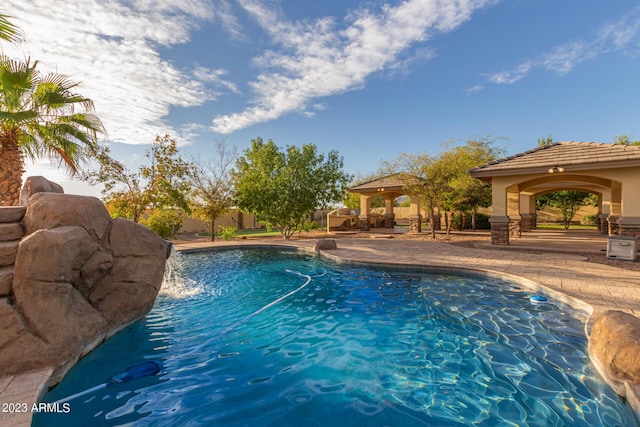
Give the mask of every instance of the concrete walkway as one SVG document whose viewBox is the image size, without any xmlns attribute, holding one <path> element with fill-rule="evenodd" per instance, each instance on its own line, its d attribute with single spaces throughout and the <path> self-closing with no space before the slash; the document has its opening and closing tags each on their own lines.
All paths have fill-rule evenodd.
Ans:
<svg viewBox="0 0 640 427">
<path fill-rule="evenodd" d="M 53 369 L 45 369 L 18 376 L 11 376 L 0 378 L 0 408 L 2 408 L 0 414 L 0 426 L 7 427 L 27 427 L 31 425 L 33 405 L 40 399 L 46 390 Z"/>
<path fill-rule="evenodd" d="M 448 243 L 372 238 L 336 238 L 338 249 L 323 252 L 324 255 L 338 262 L 360 262 L 403 266 L 418 265 L 449 272 L 472 270 L 479 274 L 505 278 L 546 293 L 553 298 L 569 303 L 590 313 L 599 312 L 610 309 L 622 310 L 640 317 L 640 271 L 633 271 L 585 261 L 583 257 L 577 256 L 571 251 L 585 252 L 586 242 L 578 242 L 577 249 L 563 253 L 545 253 L 535 254 L 514 250 L 496 250 L 485 247 L 467 248 Z M 0 378 L 0 403 L 26 403 L 29 407 L 40 398 L 46 387 L 50 371 L 46 370 L 15 377 Z M 239 240 L 214 242 L 195 242 L 176 245 L 176 250 L 206 250 L 210 248 L 261 246 L 283 246 L 312 251 L 316 239 L 286 240 Z M 31 422 L 31 413 L 0 414 L 0 423 L 3 427 L 28 426 Z M 594 242 L 592 250 L 600 252 L 602 242 Z M 568 236 L 569 244 L 575 247 L 575 237 Z M 524 238 L 514 245 L 526 247 Z M 533 240 L 534 249 L 541 249 Z M 526 237 L 530 242 L 535 236 L 531 235 Z M 606 250 L 606 238 L 603 239 Z"/>
</svg>

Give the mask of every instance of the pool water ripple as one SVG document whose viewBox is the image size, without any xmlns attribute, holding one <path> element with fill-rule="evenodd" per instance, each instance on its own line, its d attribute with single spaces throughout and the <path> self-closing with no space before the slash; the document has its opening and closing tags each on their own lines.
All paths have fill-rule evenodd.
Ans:
<svg viewBox="0 0 640 427">
<path fill-rule="evenodd" d="M 482 279 L 360 267 L 339 267 L 310 256 L 285 251 L 239 250 L 183 255 L 178 271 L 183 277 L 181 285 L 194 287 L 183 292 L 164 292 L 148 316 L 117 335 L 83 359 L 44 400 L 53 401 L 95 385 L 143 359 L 159 359 L 165 364 L 159 375 L 113 386 L 71 402 L 72 414 L 36 414 L 33 425 L 63 425 L 244 426 L 352 426 L 439 426 L 443 425 L 478 426 L 640 426 L 630 407 L 607 387 L 589 363 L 583 331 L 585 316 L 561 304 L 530 305 L 526 291 L 505 283 Z M 285 270 L 296 271 L 312 277 L 310 285 L 252 317 L 248 316 L 280 297 L 299 288 L 307 279 Z"/>
</svg>

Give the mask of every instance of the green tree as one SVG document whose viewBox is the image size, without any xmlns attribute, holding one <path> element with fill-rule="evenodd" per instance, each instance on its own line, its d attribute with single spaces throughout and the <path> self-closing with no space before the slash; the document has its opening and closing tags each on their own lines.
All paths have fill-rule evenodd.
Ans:
<svg viewBox="0 0 640 427">
<path fill-rule="evenodd" d="M 233 189 L 231 173 L 232 166 L 237 157 L 237 150 L 227 150 L 224 141 L 218 141 L 215 146 L 215 159 L 202 163 L 195 163 L 196 167 L 193 174 L 192 187 L 190 198 L 193 210 L 197 216 L 210 223 L 211 241 L 215 239 L 215 220 L 228 211 L 233 204 Z"/>
<path fill-rule="evenodd" d="M 112 216 L 121 216 L 132 220 L 137 223 L 148 208 L 161 210 L 165 208 L 176 208 L 190 215 L 191 211 L 187 201 L 187 196 L 190 189 L 191 171 L 195 168 L 192 164 L 183 160 L 179 155 L 176 142 L 170 136 L 166 135 L 162 137 L 157 136 L 146 154 L 151 164 L 141 166 L 138 171 L 132 172 L 121 163 L 111 157 L 109 149 L 105 147 L 98 149 L 95 157 L 99 166 L 98 170 L 85 173 L 82 178 L 93 185 L 103 184 L 102 196 Z M 160 218 L 169 217 L 165 215 Z"/>
<path fill-rule="evenodd" d="M 616 135 L 614 140 L 614 144 L 617 145 L 627 145 L 636 146 L 640 145 L 640 140 L 633 141 L 631 136 L 629 135 L 624 134 L 622 135 Z"/>
<path fill-rule="evenodd" d="M 121 217 L 130 219 L 138 223 L 148 204 L 147 196 L 141 176 L 139 172 L 132 172 L 123 164 L 112 158 L 108 147 L 101 147 L 96 152 L 95 159 L 99 166 L 99 170 L 86 172 L 82 175 L 82 179 L 93 185 L 101 184 L 103 187 L 102 191 L 103 199 L 112 217 Z"/>
<path fill-rule="evenodd" d="M 146 155 L 150 162 L 148 166 L 144 165 L 140 167 L 140 175 L 147 183 L 148 187 L 147 196 L 149 207 L 161 209 L 166 207 L 177 208 L 187 214 L 191 214 L 188 198 L 191 187 L 194 167 L 193 163 L 184 160 L 180 157 L 177 142 L 168 135 L 156 137 Z"/>
<path fill-rule="evenodd" d="M 169 239 L 174 238 L 176 233 L 181 227 L 184 221 L 184 214 L 182 211 L 174 209 L 155 209 L 148 217 L 141 220 L 140 223 L 155 232 L 161 237 L 165 239 Z"/>
<path fill-rule="evenodd" d="M 541 138 L 537 139 L 537 145 L 538 147 L 542 147 L 553 144 L 554 142 L 552 137 L 550 133 L 547 138 Z"/>
<path fill-rule="evenodd" d="M 562 213 L 564 229 L 568 229 L 572 220 L 579 209 L 583 206 L 594 203 L 593 197 L 590 193 L 573 190 L 558 190 L 538 197 L 536 202 L 538 206 L 543 206 L 548 205 L 559 209 Z"/>
<path fill-rule="evenodd" d="M 5 56 L 0 56 L 0 160 L 0 205 L 18 205 L 25 157 L 33 160 L 43 157 L 50 157 L 59 161 L 72 174 L 77 173 L 80 163 L 95 154 L 97 147 L 97 135 L 105 132 L 102 122 L 93 114 L 93 101 L 75 92 L 79 84 L 71 80 L 66 76 L 54 73 L 43 75 L 37 70 L 37 60 L 32 64 L 29 59 L 22 61 L 13 60 Z"/>
<path fill-rule="evenodd" d="M 425 153 L 417 155 L 404 153 L 397 159 L 390 163 L 385 164 L 390 173 L 397 174 L 408 194 L 412 194 L 418 197 L 427 207 L 431 220 L 431 228 L 432 238 L 435 238 L 435 228 L 434 223 L 435 209 L 441 206 L 451 188 L 451 182 L 457 171 L 448 164 L 449 154 L 441 154 L 433 156 Z"/>
<path fill-rule="evenodd" d="M 453 197 L 454 202 L 453 207 L 460 211 L 460 216 L 464 218 L 464 211 L 471 210 L 471 228 L 475 230 L 478 210 L 481 207 L 487 207 L 491 205 L 492 201 L 492 191 L 490 183 L 474 178 L 469 175 L 468 171 L 476 167 L 491 162 L 505 155 L 505 149 L 494 146 L 495 139 L 488 137 L 467 140 L 465 145 L 454 148 L 452 157 L 455 161 L 457 173 L 452 183 Z"/>
<path fill-rule="evenodd" d="M 459 211 L 462 218 L 470 210 L 472 214 L 472 225 L 474 229 L 478 207 L 488 207 L 491 203 L 491 188 L 489 184 L 471 177 L 468 173 L 470 169 L 497 159 L 504 154 L 504 149 L 494 146 L 495 139 L 488 137 L 468 139 L 463 146 L 451 147 L 451 141 L 444 143 L 446 150 L 436 155 L 422 154 L 418 155 L 408 154 L 403 154 L 395 161 L 385 163 L 385 168 L 388 173 L 397 173 L 404 185 L 407 193 L 415 195 L 425 204 L 430 216 L 432 237 L 435 237 L 434 217 L 436 208 L 442 208 L 446 212 L 444 217 L 447 233 L 449 232 L 453 224 L 454 211 Z"/>
<path fill-rule="evenodd" d="M 284 239 L 288 239 L 297 231 L 301 229 L 307 217 L 317 208 L 323 208 L 332 203 L 342 200 L 350 177 L 343 170 L 343 160 L 336 151 L 331 151 L 326 155 L 318 154 L 315 144 L 306 144 L 301 147 L 289 146 L 282 151 L 271 139 L 265 144 L 261 138 L 252 140 L 252 144 L 236 162 L 236 168 L 233 172 L 236 200 L 239 208 L 255 215 L 258 220 L 275 225 Z"/>
</svg>

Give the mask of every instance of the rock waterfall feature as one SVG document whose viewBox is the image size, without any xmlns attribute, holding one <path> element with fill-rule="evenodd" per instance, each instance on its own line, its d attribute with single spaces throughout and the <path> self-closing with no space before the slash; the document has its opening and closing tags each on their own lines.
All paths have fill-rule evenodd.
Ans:
<svg viewBox="0 0 640 427">
<path fill-rule="evenodd" d="M 29 197 L 26 208 L 6 208 L 6 216 L 0 211 L 0 227 L 11 237 L 15 237 L 17 229 L 24 230 L 24 238 L 0 243 L 6 252 L 0 289 L 0 328 L 4 331 L 0 338 L 0 376 L 22 373 L 51 366 L 54 370 L 50 385 L 57 383 L 77 360 L 110 336 L 146 314 L 152 307 L 161 285 L 166 261 L 170 254 L 170 244 L 146 228 L 127 220 L 111 218 L 103 203 L 98 198 L 49 192 L 39 192 Z"/>
</svg>

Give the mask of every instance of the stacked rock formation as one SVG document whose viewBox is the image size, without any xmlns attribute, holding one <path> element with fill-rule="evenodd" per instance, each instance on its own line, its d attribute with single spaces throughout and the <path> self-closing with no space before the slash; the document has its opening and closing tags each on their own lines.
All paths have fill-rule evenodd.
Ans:
<svg viewBox="0 0 640 427">
<path fill-rule="evenodd" d="M 593 363 L 605 380 L 614 390 L 618 394 L 625 397 L 629 400 L 637 414 L 640 418 L 640 318 L 624 312 L 611 310 L 603 313 L 597 317 L 593 324 L 588 346 L 589 354 Z"/>
<path fill-rule="evenodd" d="M 5 246 L 14 248 L 15 265 L 11 266 L 10 250 L 6 250 L 5 267 L 0 266 L 0 327 L 3 331 L 0 340 L 0 376 L 25 372 L 45 367 L 54 367 L 51 384 L 58 382 L 75 362 L 105 339 L 144 315 L 150 310 L 160 289 L 166 260 L 170 254 L 170 244 L 146 228 L 124 219 L 112 219 L 102 202 L 98 198 L 47 192 L 39 192 L 29 198 L 26 208 L 8 208 L 4 216 L 0 211 L 0 240 L 6 234 L 18 237 L 18 229 L 23 230 L 26 237 Z M 4 242 L 0 243 L 0 263 L 2 256 Z M 21 211 L 25 218 L 20 222 Z"/>
</svg>

